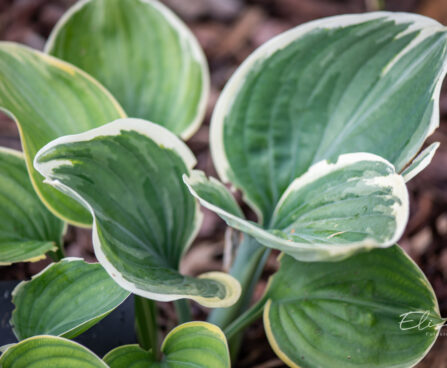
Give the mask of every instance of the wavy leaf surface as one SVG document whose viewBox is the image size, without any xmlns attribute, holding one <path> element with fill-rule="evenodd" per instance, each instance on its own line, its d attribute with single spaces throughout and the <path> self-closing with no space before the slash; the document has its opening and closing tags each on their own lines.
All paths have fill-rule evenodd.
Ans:
<svg viewBox="0 0 447 368">
<path fill-rule="evenodd" d="M 91 216 L 80 204 L 44 183 L 41 175 L 33 168 L 32 163 L 37 151 L 47 143 L 61 136 L 78 133 L 104 124 L 125 115 L 122 109 L 111 95 L 94 79 L 79 69 L 69 64 L 47 55 L 17 44 L 5 42 L 0 42 L 0 108 L 12 116 L 18 125 L 27 166 L 33 185 L 39 196 L 51 211 L 63 219 L 73 224 L 84 226 L 91 226 Z"/>
<path fill-rule="evenodd" d="M 408 219 L 409 207 L 407 190 L 402 176 L 395 173 L 394 168 L 390 163 L 375 155 L 363 153 L 341 155 L 335 163 L 323 161 L 314 165 L 303 175 L 293 181 L 280 200 L 273 214 L 271 223 L 266 230 L 254 223 L 244 219 L 231 209 L 235 204 L 234 200 L 223 185 L 214 180 L 207 180 L 203 173 L 195 171 L 189 178 L 183 177 L 193 195 L 199 199 L 203 205 L 219 215 L 231 226 L 252 236 L 265 246 L 281 250 L 299 260 L 305 261 L 340 260 L 362 250 L 393 245 L 401 236 Z"/>
<path fill-rule="evenodd" d="M 52 142 L 41 150 L 36 157 L 35 166 L 39 172 L 47 178 L 47 182 L 76 199 L 90 210 L 94 218 L 93 241 L 96 257 L 115 281 L 125 289 L 141 296 L 162 301 L 190 298 L 208 306 L 225 306 L 233 304 L 239 297 L 240 287 L 237 281 L 230 276 L 217 272 L 206 273 L 197 278 L 181 275 L 178 271 L 180 259 L 197 233 L 202 217 L 197 204 L 182 181 L 182 175 L 189 172 L 196 161 L 188 147 L 172 133 L 161 126 L 138 119 L 122 119 L 85 133 L 61 138 Z"/>
<path fill-rule="evenodd" d="M 341 154 L 353 152 L 369 152 L 385 158 L 400 172 L 418 151 L 426 138 L 439 124 L 439 94 L 447 63 L 447 32 L 444 26 L 431 19 L 414 14 L 378 12 L 331 17 L 304 24 L 274 38 L 255 51 L 241 66 L 228 83 L 218 101 L 211 123 L 211 145 L 214 163 L 222 180 L 229 181 L 243 192 L 248 203 L 258 212 L 260 224 L 268 225 L 277 202 L 293 180 L 306 172 L 310 166 L 324 159 L 334 160 Z"/>
</svg>

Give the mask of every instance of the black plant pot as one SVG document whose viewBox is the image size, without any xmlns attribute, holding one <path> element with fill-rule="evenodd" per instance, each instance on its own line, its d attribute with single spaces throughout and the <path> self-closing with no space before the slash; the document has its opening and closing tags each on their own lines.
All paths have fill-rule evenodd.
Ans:
<svg viewBox="0 0 447 368">
<path fill-rule="evenodd" d="M 125 302 L 96 325 L 74 339 L 76 341 L 88 348 L 101 357 L 114 348 L 121 345 L 137 343 L 134 326 L 134 303 L 133 296 L 130 296 Z M 14 305 L 11 302 L 11 294 L 14 288 L 19 283 L 16 281 L 2 281 L 0 284 L 0 346 L 17 342 L 17 340 L 11 329 L 9 322 Z"/>
</svg>

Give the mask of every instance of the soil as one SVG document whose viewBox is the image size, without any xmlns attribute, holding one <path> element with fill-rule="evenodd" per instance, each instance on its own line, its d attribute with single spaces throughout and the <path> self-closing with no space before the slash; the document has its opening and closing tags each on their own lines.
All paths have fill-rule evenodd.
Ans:
<svg viewBox="0 0 447 368">
<path fill-rule="evenodd" d="M 304 22 L 331 15 L 379 10 L 406 11 L 428 15 L 447 25 L 447 0 L 215 0 L 163 0 L 186 22 L 196 35 L 205 51 L 210 66 L 212 86 L 205 125 L 187 142 L 198 158 L 198 168 L 216 177 L 208 147 L 209 118 L 222 87 L 240 63 L 256 48 L 277 34 Z M 441 120 L 440 128 L 427 140 L 427 144 L 437 141 L 442 143 L 432 163 L 426 170 L 409 183 L 411 199 L 411 212 L 409 224 L 400 244 L 424 271 L 434 288 L 438 299 L 442 315 L 447 316 L 447 173 L 447 92 L 441 94 L 440 106 Z M 0 0 L 0 40 L 16 41 L 41 50 L 53 26 L 69 6 L 73 4 L 74 0 Z M 195 244 L 182 263 L 182 270 L 189 274 L 196 274 L 221 268 L 225 227 L 224 222 L 205 209 L 205 221 Z M 266 340 L 261 321 L 247 329 L 238 367 L 263 368 L 286 367 L 272 351 Z M 78 256 L 90 261 L 95 261 L 89 230 L 69 228 L 65 241 L 67 256 Z M 24 280 L 36 273 L 51 261 L 45 260 L 36 263 L 20 264 L 0 268 L 0 280 Z M 441 336 L 429 354 L 417 367 L 422 368 L 447 368 L 447 336 Z M 0 145 L 20 149 L 20 142 L 15 124 L 4 115 L 0 115 Z M 173 308 L 169 303 L 159 304 L 161 311 L 161 322 L 165 330 L 171 329 L 176 323 Z M 274 253 L 268 263 L 254 297 L 260 297 L 268 277 L 277 269 Z M 195 318 L 204 318 L 208 310 L 194 304 Z"/>
</svg>

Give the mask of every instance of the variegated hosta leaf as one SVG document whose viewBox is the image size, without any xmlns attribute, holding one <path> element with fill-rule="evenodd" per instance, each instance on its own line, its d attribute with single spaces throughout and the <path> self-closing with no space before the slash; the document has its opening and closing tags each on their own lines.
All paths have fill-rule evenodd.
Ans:
<svg viewBox="0 0 447 368">
<path fill-rule="evenodd" d="M 67 368 L 108 368 L 108 366 L 91 351 L 79 344 L 61 337 L 47 336 L 43 335 L 29 338 L 8 348 L 6 352 L 0 356 L 0 367 L 3 368 Z"/>
<path fill-rule="evenodd" d="M 279 271 L 273 277 L 267 293 L 269 299 L 264 310 L 264 324 L 270 344 L 278 356 L 291 367 L 314 368 L 329 367 L 333 368 L 368 367 L 384 368 L 395 367 L 412 367 L 426 354 L 436 339 L 444 321 L 440 316 L 436 298 L 430 284 L 417 266 L 397 245 L 387 249 L 378 249 L 362 253 L 340 262 L 320 263 L 299 262 L 288 256 L 282 257 Z"/>
<path fill-rule="evenodd" d="M 20 283 L 13 291 L 13 302 L 15 306 L 11 321 L 15 335 L 20 340 L 37 335 L 62 335 L 68 338 L 72 338 L 80 334 L 98 322 L 116 308 L 128 297 L 129 293 L 115 283 L 100 264 L 89 264 L 78 258 L 66 258 L 59 262 L 52 264 L 29 281 Z"/>
<path fill-rule="evenodd" d="M 55 251 L 61 245 L 64 228 L 64 223 L 51 214 L 41 202 L 35 192 L 30 181 L 23 156 L 21 152 L 0 147 L 0 265 L 6 265 L 14 262 L 35 261 L 45 257 L 45 253 L 51 250 Z"/>
<path fill-rule="evenodd" d="M 32 166 L 32 162 L 37 151 L 48 142 L 63 135 L 78 133 L 101 125 L 125 115 L 122 109 L 110 94 L 96 81 L 78 68 L 47 55 L 17 44 L 0 42 L 0 107 L 12 116 L 18 124 L 27 165 L 34 187 L 49 209 L 60 217 L 71 223 L 87 226 L 91 226 L 91 217 L 87 211 L 75 201 L 43 183 L 43 179 Z"/>
<path fill-rule="evenodd" d="M 151 353 L 143 350 L 135 345 L 130 345 L 119 347 L 111 351 L 104 357 L 104 361 L 108 364 L 110 368 L 126 368 L 130 367 L 141 368 L 153 368 L 158 367 L 171 368 L 184 367 L 207 368 L 230 368 L 230 358 L 226 338 L 222 331 L 216 326 L 212 324 L 204 322 L 190 322 L 181 325 L 172 330 L 166 337 L 162 345 L 161 350 L 164 355 L 161 362 L 156 361 Z"/>
<path fill-rule="evenodd" d="M 438 99 L 441 83 L 446 72 L 447 54 L 447 29 L 436 21 L 414 14 L 379 12 L 332 17 L 304 24 L 273 39 L 254 52 L 241 66 L 224 89 L 214 112 L 211 128 L 211 146 L 215 165 L 221 178 L 242 190 L 247 200 L 260 215 L 260 222 L 267 226 L 277 202 L 291 182 L 305 172 L 311 165 L 324 159 L 334 159 L 341 154 L 353 152 L 370 152 L 385 158 L 400 172 L 419 150 L 426 137 L 439 125 Z"/>
<path fill-rule="evenodd" d="M 433 143 L 421 152 L 402 173 L 402 175 L 407 183 L 409 181 L 413 178 L 428 166 L 431 162 L 434 156 L 434 155 L 440 144 L 439 142 Z"/>
<path fill-rule="evenodd" d="M 403 178 L 395 172 L 392 164 L 377 156 L 365 153 L 342 154 L 335 163 L 323 161 L 314 165 L 303 175 L 293 181 L 280 200 L 274 212 L 270 226 L 267 230 L 238 216 L 238 214 L 229 210 L 232 198 L 220 182 L 207 180 L 203 173 L 194 171 L 190 177 L 183 177 L 193 195 L 197 197 L 204 206 L 214 211 L 231 226 L 252 236 L 265 246 L 281 250 L 299 260 L 306 261 L 339 260 L 361 250 L 377 247 L 387 247 L 393 245 L 401 236 L 407 221 L 409 209 L 408 194 Z"/>
<path fill-rule="evenodd" d="M 182 21 L 159 1 L 151 0 L 89 0 L 81 1 L 71 8 L 56 26 L 46 46 L 46 51 L 81 68 L 96 78 L 108 88 L 123 106 L 129 116 L 154 121 L 186 139 L 190 137 L 198 128 L 204 117 L 209 87 L 209 74 L 205 58 L 197 40 Z"/>
<path fill-rule="evenodd" d="M 178 271 L 179 261 L 199 229 L 202 217 L 197 204 L 180 178 L 196 164 L 195 158 L 187 146 L 172 133 L 161 126 L 139 119 L 122 119 L 82 134 L 63 137 L 48 144 L 36 155 L 35 166 L 40 173 L 45 176 L 48 183 L 77 199 L 89 209 L 94 218 L 93 244 L 97 258 L 115 281 L 125 289 L 141 296 L 162 301 L 189 298 L 208 306 L 225 306 L 233 304 L 240 295 L 239 283 L 230 276 L 217 272 L 208 273 L 195 278 L 181 275 Z"/>
</svg>

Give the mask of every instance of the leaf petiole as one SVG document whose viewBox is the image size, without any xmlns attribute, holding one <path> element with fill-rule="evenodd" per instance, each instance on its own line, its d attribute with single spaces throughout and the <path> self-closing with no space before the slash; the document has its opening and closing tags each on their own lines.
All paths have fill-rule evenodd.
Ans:
<svg viewBox="0 0 447 368">
<path fill-rule="evenodd" d="M 266 293 L 259 301 L 244 313 L 238 318 L 231 323 L 228 327 L 224 329 L 224 332 L 228 340 L 229 340 L 237 334 L 259 318 L 262 314 L 265 305 L 269 298 Z"/>
</svg>

